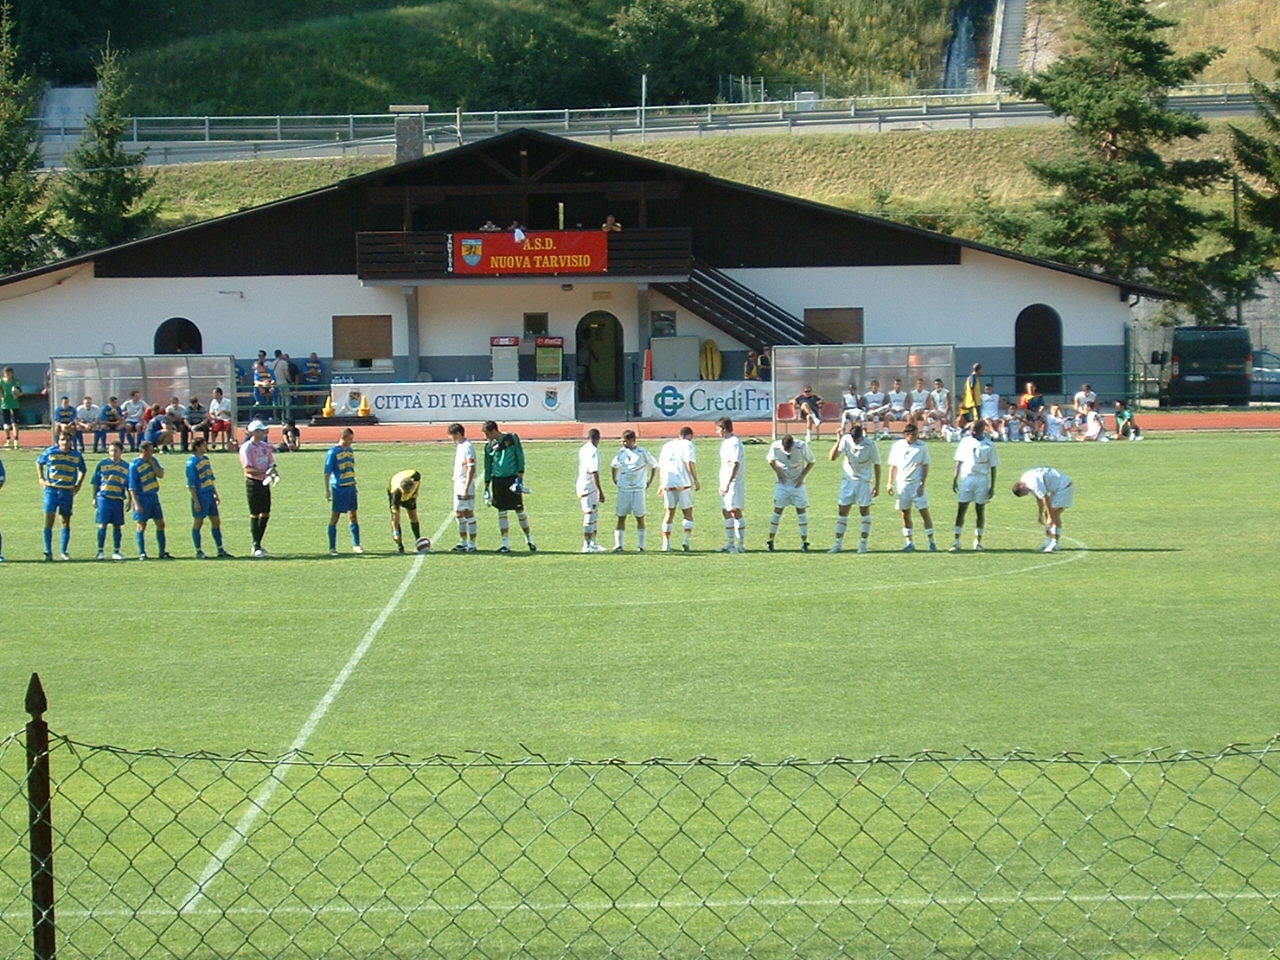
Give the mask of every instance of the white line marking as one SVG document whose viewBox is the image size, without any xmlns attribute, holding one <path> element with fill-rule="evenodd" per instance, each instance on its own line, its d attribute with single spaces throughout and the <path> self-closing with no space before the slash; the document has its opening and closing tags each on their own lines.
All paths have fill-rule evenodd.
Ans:
<svg viewBox="0 0 1280 960">
<path fill-rule="evenodd" d="M 222 869 L 229 859 L 248 838 L 267 809 L 275 794 L 284 783 L 289 767 L 279 763 L 271 768 L 267 782 L 251 799 L 249 808 L 234 826 L 231 834 L 216 851 L 183 901 L 179 913 L 186 914 L 196 909 L 204 898 L 205 888 Z M 302 751 L 389 618 L 395 611 L 422 567 L 425 557 L 418 554 L 394 594 L 370 626 L 342 669 L 296 735 L 285 756 Z M 436 535 L 441 535 L 450 521 L 447 515 Z"/>
<path fill-rule="evenodd" d="M 1195 902 L 1235 903 L 1260 902 L 1280 905 L 1280 892 L 1248 889 L 1218 892 L 1202 890 L 1165 894 L 1155 889 L 1140 892 L 1073 895 L 1068 891 L 1058 895 L 1043 894 L 991 897 L 976 892 L 970 896 L 864 897 L 815 898 L 751 897 L 736 899 L 694 899 L 658 898 L 653 900 L 536 902 L 524 901 L 502 903 L 476 899 L 451 904 L 432 901 L 402 906 L 386 901 L 357 906 L 348 900 L 311 907 L 300 905 L 206 907 L 189 911 L 185 906 L 178 911 L 184 916 L 225 917 L 234 915 L 247 917 L 344 915 L 363 916 L 384 914 L 409 918 L 417 914 L 461 915 L 470 910 L 482 910 L 490 914 L 510 914 L 521 910 L 556 916 L 567 908 L 587 912 L 678 910 L 691 911 L 704 909 L 863 908 L 882 906 L 902 908 L 955 908 L 978 903 L 989 908 L 1024 905 L 1104 905 L 1109 903 L 1172 907 Z M 175 910 L 155 907 L 141 909 L 115 908 L 87 910 L 59 907 L 59 917 L 83 919 L 173 918 Z M 5 921 L 29 920 L 30 912 L 4 911 L 0 916 Z"/>
</svg>

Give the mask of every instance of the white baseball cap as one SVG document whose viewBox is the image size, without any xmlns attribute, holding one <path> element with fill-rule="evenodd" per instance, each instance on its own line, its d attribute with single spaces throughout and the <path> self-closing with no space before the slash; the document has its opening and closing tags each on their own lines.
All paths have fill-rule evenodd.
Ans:
<svg viewBox="0 0 1280 960">
<path fill-rule="evenodd" d="M 260 430 L 265 432 L 268 431 L 268 425 L 259 419 L 255 419 L 248 424 L 246 429 L 250 433 Z"/>
</svg>

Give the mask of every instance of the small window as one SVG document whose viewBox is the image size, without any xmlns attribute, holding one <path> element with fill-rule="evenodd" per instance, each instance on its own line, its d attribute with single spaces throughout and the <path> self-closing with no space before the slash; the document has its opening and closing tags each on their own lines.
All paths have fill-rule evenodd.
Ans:
<svg viewBox="0 0 1280 960">
<path fill-rule="evenodd" d="M 862 307 L 848 307 L 844 308 L 806 308 L 804 312 L 804 323 L 830 337 L 838 343 L 860 344 L 864 342 L 864 312 Z"/>
<path fill-rule="evenodd" d="M 355 315 L 351 316 L 336 316 L 332 317 L 333 341 L 333 370 L 338 371 L 389 371 L 394 369 L 392 338 L 392 317 L 388 315 Z"/>
<path fill-rule="evenodd" d="M 524 313 L 523 318 L 523 339 L 530 340 L 535 337 L 548 335 L 548 313 Z"/>
<path fill-rule="evenodd" d="M 677 335 L 676 320 L 676 311 L 651 311 L 651 337 L 672 337 Z"/>
</svg>

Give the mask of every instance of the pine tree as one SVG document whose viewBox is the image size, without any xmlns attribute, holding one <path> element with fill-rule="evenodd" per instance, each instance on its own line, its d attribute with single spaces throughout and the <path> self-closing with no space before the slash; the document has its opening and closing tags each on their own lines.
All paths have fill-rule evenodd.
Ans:
<svg viewBox="0 0 1280 960">
<path fill-rule="evenodd" d="M 1262 122 L 1264 134 L 1255 135 L 1232 126 L 1234 152 L 1237 162 L 1249 179 L 1242 179 L 1239 184 L 1242 197 L 1242 212 L 1246 221 L 1271 241 L 1273 254 L 1280 246 L 1280 91 L 1251 76 L 1250 81 L 1252 97 Z M 1280 79 L 1280 50 L 1258 49 L 1275 67 L 1276 78 Z"/>
<path fill-rule="evenodd" d="M 1074 0 L 1083 26 L 1081 52 L 1061 58 L 1039 74 L 1012 77 L 1009 85 L 1022 96 L 1043 102 L 1068 122 L 1073 149 L 1058 158 L 1028 162 L 1029 169 L 1050 192 L 1030 218 L 1012 218 L 1012 224 L 989 218 L 999 241 L 1018 242 L 1024 252 L 1180 293 L 1185 310 L 1200 321 L 1223 320 L 1242 278 L 1236 274 L 1259 270 L 1258 265 L 1195 258 L 1196 247 L 1207 238 L 1229 236 L 1229 224 L 1222 215 L 1193 204 L 1193 198 L 1228 180 L 1229 165 L 1222 159 L 1167 159 L 1162 151 L 1183 141 L 1197 139 L 1209 129 L 1200 117 L 1168 107 L 1168 91 L 1193 81 L 1223 51 L 1215 48 L 1178 57 L 1163 36 L 1173 23 L 1152 15 L 1145 0 Z"/>
<path fill-rule="evenodd" d="M 46 183 L 40 171 L 42 163 L 37 129 L 31 122 L 37 111 L 35 84 L 18 66 L 19 52 L 12 40 L 12 23 L 10 7 L 6 1 L 0 8 L 0 276 L 42 265 L 48 253 L 43 205 Z"/>
<path fill-rule="evenodd" d="M 67 170 L 58 179 L 52 203 L 62 222 L 59 228 L 60 244 L 66 254 L 73 254 L 102 248 L 135 239 L 147 233 L 155 221 L 158 203 L 145 197 L 156 179 L 142 171 L 145 153 L 131 154 L 124 150 L 125 123 L 122 107 L 128 88 L 118 53 L 108 46 L 102 53 L 96 69 L 98 81 L 97 115 L 86 119 L 86 130 L 81 141 L 65 158 Z"/>
</svg>

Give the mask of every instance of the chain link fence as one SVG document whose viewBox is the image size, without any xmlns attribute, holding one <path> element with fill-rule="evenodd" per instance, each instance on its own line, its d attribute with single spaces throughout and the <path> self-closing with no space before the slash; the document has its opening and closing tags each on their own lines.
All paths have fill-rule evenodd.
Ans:
<svg viewBox="0 0 1280 960">
<path fill-rule="evenodd" d="M 57 948 L 62 958 L 234 958 L 893 957 L 1275 957 L 1280 934 L 1280 739 L 1210 755 L 1152 752 L 1135 757 L 917 756 L 760 763 L 750 760 L 510 761 L 487 755 L 427 759 L 185 754 L 88 745 L 53 734 L 46 754 L 53 784 L 50 810 L 28 810 L 28 748 L 17 734 L 0 740 L 0 959 L 33 956 L 32 871 L 28 820 L 52 819 Z M 37 906 L 33 920 L 54 920 Z"/>
</svg>

